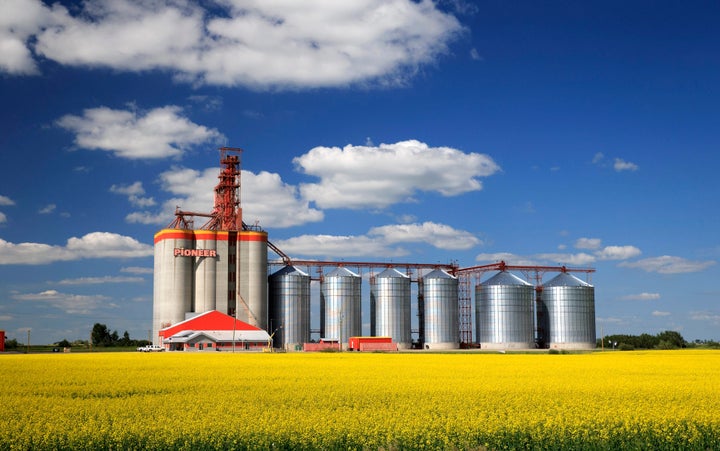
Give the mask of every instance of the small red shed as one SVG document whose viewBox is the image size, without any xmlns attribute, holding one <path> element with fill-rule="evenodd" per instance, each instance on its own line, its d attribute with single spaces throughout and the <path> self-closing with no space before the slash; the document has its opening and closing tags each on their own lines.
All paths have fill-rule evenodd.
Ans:
<svg viewBox="0 0 720 451">
<path fill-rule="evenodd" d="M 392 342 L 392 337 L 359 336 L 349 337 L 348 346 L 348 350 L 363 351 L 393 351 L 397 350 L 397 344 Z"/>
</svg>

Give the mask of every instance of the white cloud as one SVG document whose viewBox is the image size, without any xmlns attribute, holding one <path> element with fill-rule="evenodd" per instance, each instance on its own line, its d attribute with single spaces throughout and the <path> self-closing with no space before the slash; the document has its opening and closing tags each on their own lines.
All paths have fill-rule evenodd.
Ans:
<svg viewBox="0 0 720 451">
<path fill-rule="evenodd" d="M 75 143 L 78 147 L 91 150 L 99 150 L 111 152 L 118 157 L 130 159 L 152 159 L 179 156 L 194 146 L 222 141 L 225 137 L 216 130 L 195 124 L 181 114 L 182 108 L 175 106 L 166 106 L 145 112 L 140 112 L 133 110 L 116 110 L 105 107 L 101 107 L 84 110 L 83 116 L 65 115 L 56 122 L 59 126 L 75 134 Z"/>
<path fill-rule="evenodd" d="M 519 266 L 531 266 L 540 265 L 539 261 L 531 258 L 510 253 L 504 253 L 482 253 L 477 255 L 475 259 L 478 262 L 482 264 L 491 264 L 503 261 L 508 265 Z"/>
<path fill-rule="evenodd" d="M 42 208 L 37 212 L 40 214 L 49 214 L 56 210 L 56 204 L 48 204 L 48 205 Z"/>
<path fill-rule="evenodd" d="M 604 154 L 601 152 L 597 152 L 594 156 L 592 162 L 594 164 L 600 164 L 604 159 Z"/>
<path fill-rule="evenodd" d="M 592 250 L 599 249 L 601 245 L 601 239 L 597 238 L 583 238 L 576 240 L 574 247 L 578 249 L 583 249 Z"/>
<path fill-rule="evenodd" d="M 672 274 L 698 272 L 716 264 L 716 262 L 711 260 L 705 261 L 693 261 L 680 257 L 664 255 L 664 256 L 643 259 L 635 262 L 623 262 L 618 265 L 622 267 L 638 268 L 648 272 L 655 272 L 663 274 Z"/>
<path fill-rule="evenodd" d="M 323 212 L 309 206 L 309 202 L 300 198 L 297 187 L 284 183 L 278 174 L 264 171 L 257 174 L 247 171 L 242 171 L 243 183 L 241 187 L 243 214 L 246 223 L 251 224 L 258 220 L 261 225 L 276 228 L 281 228 L 321 221 L 325 218 Z"/>
<path fill-rule="evenodd" d="M 440 249 L 456 250 L 467 249 L 481 242 L 468 232 L 455 229 L 449 226 L 430 222 L 421 224 L 411 224 L 389 225 L 372 228 L 366 235 L 356 236 L 312 235 L 305 235 L 275 242 L 277 246 L 289 255 L 339 257 L 351 256 L 356 257 L 396 257 L 408 255 L 409 251 L 396 245 L 403 243 L 426 243 Z"/>
<path fill-rule="evenodd" d="M 185 1 L 88 1 L 72 12 L 60 5 L 48 7 L 38 0 L 5 0 L 0 12 L 0 46 L 0 70 L 13 74 L 30 74 L 38 72 L 35 61 L 39 56 L 69 66 L 102 67 L 129 71 L 164 70 L 174 74 L 177 79 L 193 82 L 234 86 L 241 85 L 259 88 L 341 86 L 352 83 L 371 82 L 382 85 L 403 83 L 420 65 L 431 63 L 448 50 L 446 45 L 464 30 L 455 17 L 441 12 L 431 0 L 356 0 L 352 2 L 328 2 L 321 0 L 306 0 L 299 4 L 282 0 L 254 0 L 214 2 L 204 10 L 203 5 Z"/>
<path fill-rule="evenodd" d="M 575 247 L 579 249 L 596 250 L 592 253 L 587 253 L 583 252 L 575 253 L 541 253 L 528 256 L 522 256 L 509 253 L 480 254 L 476 257 L 476 261 L 481 262 L 493 263 L 502 260 L 509 265 L 525 266 L 546 265 L 587 266 L 592 264 L 599 260 L 620 260 L 634 257 L 641 254 L 639 249 L 633 246 L 607 246 L 601 249 L 601 240 L 596 238 L 580 238 L 575 243 Z M 562 245 L 558 249 L 563 249 L 566 247 Z"/>
<path fill-rule="evenodd" d="M 671 314 L 670 312 L 662 311 L 658 311 L 656 310 L 652 312 L 652 316 L 664 317 L 672 315 Z"/>
<path fill-rule="evenodd" d="M 430 244 L 439 249 L 456 250 L 466 250 L 483 243 L 470 233 L 465 231 L 455 229 L 447 225 L 430 222 L 425 222 L 421 224 L 409 224 L 389 225 L 372 228 L 367 235 L 380 237 L 386 242 L 395 244 L 396 243 L 424 242 Z"/>
<path fill-rule="evenodd" d="M 133 238 L 112 233 L 104 232 L 92 232 L 80 238 L 74 237 L 69 239 L 65 246 L 50 245 L 41 243 L 13 243 L 0 239 L 0 265 L 13 265 L 17 264 L 36 265 L 47 264 L 62 261 L 70 261 L 91 258 L 134 258 L 145 257 L 153 255 L 153 247 L 139 242 Z"/>
<path fill-rule="evenodd" d="M 13 200 L 6 196 L 2 195 L 0 195 L 0 206 L 11 206 L 15 205 L 15 202 Z"/>
<path fill-rule="evenodd" d="M 614 166 L 615 171 L 619 172 L 622 171 L 635 171 L 639 169 L 638 165 L 635 165 L 637 164 L 631 162 L 627 162 L 622 159 L 619 158 L 615 158 L 613 168 Z"/>
<path fill-rule="evenodd" d="M 48 8 L 40 0 L 3 0 L 0 4 L 0 72 L 5 72 L 12 75 L 31 75 L 39 72 L 31 51 L 27 44 L 28 39 L 39 32 L 43 27 L 52 23 L 53 9 Z"/>
<path fill-rule="evenodd" d="M 477 178 L 491 175 L 500 170 L 490 156 L 474 153 L 469 154 L 447 147 L 431 147 L 414 139 L 393 144 L 381 144 L 377 147 L 357 146 L 348 145 L 342 149 L 335 147 L 317 147 L 293 160 L 302 173 L 319 177 L 321 182 L 314 184 L 301 184 L 300 189 L 303 197 L 314 202 L 321 208 L 350 208 L 385 207 L 398 202 L 408 201 L 417 191 L 434 191 L 448 197 L 482 189 L 482 184 Z"/>
<path fill-rule="evenodd" d="M 140 267 L 132 266 L 130 267 L 125 267 L 121 268 L 120 272 L 135 274 L 153 274 L 154 270 L 152 267 Z"/>
<path fill-rule="evenodd" d="M 626 245 L 624 246 L 607 246 L 600 250 L 595 253 L 599 260 L 623 260 L 636 257 L 642 253 L 641 250 L 634 246 Z"/>
<path fill-rule="evenodd" d="M 720 325 L 720 314 L 716 312 L 706 311 L 691 311 L 690 314 L 690 319 L 698 321 L 707 321 L 713 324 Z"/>
<path fill-rule="evenodd" d="M 7 222 L 7 217 L 4 213 L 0 212 L 0 224 Z"/>
<path fill-rule="evenodd" d="M 281 228 L 321 221 L 324 217 L 322 211 L 310 207 L 308 201 L 300 199 L 297 187 L 284 183 L 278 174 L 263 171 L 257 174 L 243 170 L 241 174 L 241 197 L 244 221 L 250 225 L 258 221 L 261 226 Z M 126 221 L 132 223 L 155 224 L 169 224 L 172 220 L 177 206 L 182 210 L 209 213 L 214 209 L 214 189 L 218 182 L 219 168 L 208 168 L 202 171 L 177 167 L 160 174 L 160 187 L 173 196 L 162 204 L 161 211 L 137 211 L 126 216 Z M 198 227 L 203 224 L 194 224 Z"/>
<path fill-rule="evenodd" d="M 638 300 L 645 301 L 656 300 L 660 299 L 660 293 L 652 293 L 642 292 L 642 293 L 623 296 L 621 299 L 624 300 Z"/>
<path fill-rule="evenodd" d="M 374 238 L 366 236 L 344 236 L 322 235 L 304 235 L 284 240 L 273 241 L 275 245 L 288 255 L 297 256 L 353 257 L 398 257 L 408 255 L 408 251 L 401 248 L 389 247 L 382 238 Z"/>
<path fill-rule="evenodd" d="M 101 277 L 84 277 L 72 279 L 64 279 L 58 282 L 59 285 L 92 285 L 112 283 L 140 283 L 145 281 L 145 279 L 141 277 L 133 277 L 111 276 L 105 276 Z"/>
<path fill-rule="evenodd" d="M 580 266 L 586 266 L 596 261 L 596 257 L 586 253 L 543 253 L 539 254 L 535 254 L 533 257 L 550 264 L 557 265 Z"/>
<path fill-rule="evenodd" d="M 20 294 L 12 295 L 13 299 L 22 301 L 43 302 L 62 310 L 68 314 L 90 314 L 102 307 L 116 307 L 115 305 L 107 302 L 108 297 L 101 295 L 81 295 L 61 293 L 55 290 L 48 290 L 40 293 Z"/>
<path fill-rule="evenodd" d="M 110 192 L 127 196 L 130 203 L 135 206 L 144 208 L 147 207 L 154 206 L 156 203 L 152 197 L 141 197 L 146 193 L 140 181 L 137 181 L 129 185 L 111 185 Z"/>
</svg>

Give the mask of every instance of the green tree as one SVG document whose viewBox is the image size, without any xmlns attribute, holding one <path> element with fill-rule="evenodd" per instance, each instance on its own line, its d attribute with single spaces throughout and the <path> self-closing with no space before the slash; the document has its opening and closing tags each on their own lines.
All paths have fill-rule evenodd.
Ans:
<svg viewBox="0 0 720 451">
<path fill-rule="evenodd" d="M 66 339 L 61 340 L 61 341 L 54 343 L 54 345 L 60 347 L 67 348 L 71 347 L 71 343 Z"/>
<path fill-rule="evenodd" d="M 673 331 L 665 331 L 658 334 L 657 338 L 659 342 L 658 345 L 661 349 L 673 349 L 682 348 L 686 347 L 686 342 L 680 333 Z"/>
<path fill-rule="evenodd" d="M 105 324 L 95 323 L 92 330 L 91 334 L 92 344 L 95 346 L 112 346 L 112 338 L 109 330 Z"/>
</svg>

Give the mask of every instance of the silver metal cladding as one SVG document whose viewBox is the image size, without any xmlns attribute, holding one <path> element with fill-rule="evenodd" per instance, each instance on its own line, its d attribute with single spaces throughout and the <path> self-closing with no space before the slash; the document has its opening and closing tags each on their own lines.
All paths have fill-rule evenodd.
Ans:
<svg viewBox="0 0 720 451">
<path fill-rule="evenodd" d="M 527 282 L 507 271 L 502 271 L 475 287 L 475 295 L 476 303 L 475 312 L 476 338 L 482 349 L 526 349 L 534 347 L 534 311 L 533 307 L 534 295 L 534 287 Z"/>
<path fill-rule="evenodd" d="M 411 332 L 411 281 L 409 277 L 393 268 L 388 268 L 374 278 L 370 294 L 372 310 L 371 323 L 372 336 L 392 336 L 393 342 L 397 343 L 398 349 L 409 349 L 412 343 Z"/>
</svg>

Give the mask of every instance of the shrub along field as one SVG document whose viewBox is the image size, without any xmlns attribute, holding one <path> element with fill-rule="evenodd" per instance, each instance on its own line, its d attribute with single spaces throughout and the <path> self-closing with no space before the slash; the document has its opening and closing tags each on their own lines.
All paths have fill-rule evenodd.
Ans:
<svg viewBox="0 0 720 451">
<path fill-rule="evenodd" d="M 184 449 L 388 449 L 720 449 L 720 352 L 687 350 L 574 354 L 394 353 L 241 354 L 221 353 L 115 353 L 23 355 L 0 355 L 0 377 L 4 382 L 0 397 L 0 449 Z"/>
</svg>

